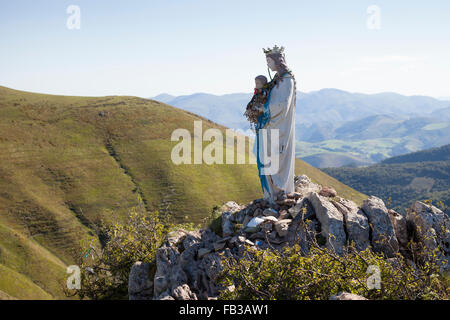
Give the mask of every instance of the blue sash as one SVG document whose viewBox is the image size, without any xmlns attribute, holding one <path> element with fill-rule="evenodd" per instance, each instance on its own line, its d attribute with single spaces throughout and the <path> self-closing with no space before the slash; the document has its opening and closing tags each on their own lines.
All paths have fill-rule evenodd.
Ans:
<svg viewBox="0 0 450 320">
<path fill-rule="evenodd" d="M 266 175 L 262 175 L 263 163 L 260 158 L 260 139 L 259 130 L 263 128 L 270 120 L 270 111 L 269 106 L 268 108 L 271 93 L 270 89 L 267 99 L 266 103 L 264 105 L 264 112 L 258 118 L 258 122 L 256 128 L 256 153 L 258 172 L 261 184 L 263 194 L 265 194 L 265 190 L 270 194 Z"/>
</svg>

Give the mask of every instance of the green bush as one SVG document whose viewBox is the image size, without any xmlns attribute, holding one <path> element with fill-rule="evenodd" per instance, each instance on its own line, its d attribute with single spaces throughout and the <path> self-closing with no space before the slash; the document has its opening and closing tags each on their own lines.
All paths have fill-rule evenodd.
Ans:
<svg viewBox="0 0 450 320">
<path fill-rule="evenodd" d="M 218 206 L 214 206 L 209 217 L 207 217 L 204 221 L 204 226 L 211 229 L 214 232 L 218 235 L 222 236 L 222 212 L 220 207 Z"/>
<path fill-rule="evenodd" d="M 71 292 L 67 292 L 68 295 L 76 295 L 81 299 L 128 299 L 128 279 L 131 267 L 137 261 L 149 262 L 155 270 L 155 256 L 157 248 L 159 248 L 164 240 L 170 225 L 166 222 L 161 221 L 158 212 L 146 212 L 141 201 L 139 205 L 131 209 L 127 220 L 125 224 L 116 223 L 108 226 L 102 226 L 100 232 L 106 239 L 106 245 L 101 249 L 96 248 L 91 244 L 87 246 L 84 245 L 85 250 L 78 259 L 78 264 L 81 270 L 81 289 Z"/>
<path fill-rule="evenodd" d="M 358 252 L 353 245 L 349 246 L 341 257 L 333 251 L 322 247 L 312 238 L 312 246 L 308 255 L 302 257 L 298 243 L 292 247 L 287 247 L 280 251 L 269 249 L 264 250 L 247 246 L 242 257 L 238 262 L 234 257 L 223 258 L 224 269 L 219 278 L 219 283 L 222 288 L 235 288 L 222 290 L 220 299 L 295 300 L 327 300 L 332 296 L 342 291 L 357 294 L 370 299 L 449 299 L 449 278 L 439 273 L 439 261 L 436 256 L 437 252 L 421 251 L 421 255 L 416 264 L 406 261 L 400 253 L 395 258 L 387 259 L 381 254 L 373 253 L 370 249 Z M 368 282 L 369 277 L 374 277 L 368 266 L 376 266 L 380 273 L 380 289 L 373 288 Z"/>
</svg>

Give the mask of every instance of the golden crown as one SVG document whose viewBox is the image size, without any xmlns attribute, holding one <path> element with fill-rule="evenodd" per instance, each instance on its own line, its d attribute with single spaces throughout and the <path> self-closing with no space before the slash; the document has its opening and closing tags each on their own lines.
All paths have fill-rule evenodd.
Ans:
<svg viewBox="0 0 450 320">
<path fill-rule="evenodd" d="M 284 53 L 284 47 L 278 47 L 276 44 L 271 50 L 270 48 L 264 49 L 263 47 L 263 50 L 266 55 L 273 54 L 277 53 L 282 54 Z"/>
</svg>

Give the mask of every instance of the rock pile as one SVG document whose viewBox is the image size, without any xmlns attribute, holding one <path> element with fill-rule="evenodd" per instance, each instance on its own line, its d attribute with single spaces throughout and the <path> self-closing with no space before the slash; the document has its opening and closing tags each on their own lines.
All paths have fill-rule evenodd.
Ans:
<svg viewBox="0 0 450 320">
<path fill-rule="evenodd" d="M 298 243 L 304 255 L 308 254 L 311 244 L 311 237 L 318 239 L 318 243 L 341 254 L 346 246 L 351 242 L 360 250 L 371 248 L 375 251 L 384 253 L 387 258 L 391 258 L 398 252 L 407 254 L 406 246 L 413 236 L 431 248 L 440 248 L 442 259 L 450 257 L 450 220 L 441 210 L 418 201 L 409 209 L 406 218 L 393 210 L 388 210 L 382 200 L 373 196 L 366 199 L 361 207 L 349 200 L 339 197 L 334 189 L 314 184 L 306 175 L 295 178 L 296 191 L 289 194 L 279 194 L 272 205 L 263 199 L 255 200 L 246 205 L 241 206 L 234 202 L 225 203 L 221 209 L 221 229 L 217 235 L 212 229 L 189 231 L 180 230 L 170 233 L 165 244 L 157 250 L 156 263 L 156 271 L 152 273 L 148 264 L 137 262 L 130 273 L 129 288 L 130 299 L 215 299 L 219 293 L 215 281 L 222 268 L 219 253 L 221 252 L 227 257 L 240 257 L 247 245 L 263 249 L 269 248 L 275 250 Z M 335 299 L 344 299 L 336 296 Z"/>
</svg>

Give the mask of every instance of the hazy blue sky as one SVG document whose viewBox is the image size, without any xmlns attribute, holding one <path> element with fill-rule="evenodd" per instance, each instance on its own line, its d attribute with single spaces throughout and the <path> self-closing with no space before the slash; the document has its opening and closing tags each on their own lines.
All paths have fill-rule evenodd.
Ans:
<svg viewBox="0 0 450 320">
<path fill-rule="evenodd" d="M 164 92 L 177 95 L 204 92 L 219 94 L 252 91 L 254 76 L 267 73 L 265 59 L 261 48 L 278 44 L 286 47 L 287 62 L 296 75 L 299 89 L 306 92 L 332 87 L 350 91 L 371 93 L 389 91 L 410 95 L 450 96 L 450 1 L 356 0 L 261 1 L 239 0 L 141 0 L 114 1 L 108 0 L 0 0 L 0 85 L 31 91 L 75 95 L 103 95 L 122 94 L 148 97 Z M 78 5 L 81 10 L 81 29 L 67 29 L 66 22 L 70 15 L 66 11 L 69 5 Z M 380 30 L 367 28 L 367 7 L 376 5 L 381 9 Z"/>
</svg>

